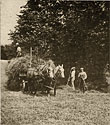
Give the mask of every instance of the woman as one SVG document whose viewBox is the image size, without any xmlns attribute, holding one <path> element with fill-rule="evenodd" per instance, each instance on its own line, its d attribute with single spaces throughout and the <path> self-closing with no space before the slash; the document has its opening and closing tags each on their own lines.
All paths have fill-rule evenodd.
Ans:
<svg viewBox="0 0 110 125">
<path fill-rule="evenodd" d="M 70 71 L 70 73 L 67 84 L 69 84 L 70 81 L 71 84 L 74 91 L 75 89 L 75 76 L 76 70 L 75 72 L 75 67 L 72 67 Z"/>
</svg>

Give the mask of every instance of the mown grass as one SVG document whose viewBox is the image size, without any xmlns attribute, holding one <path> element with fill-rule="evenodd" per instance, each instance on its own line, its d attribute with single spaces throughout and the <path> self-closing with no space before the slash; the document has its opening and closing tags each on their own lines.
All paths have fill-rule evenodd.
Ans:
<svg viewBox="0 0 110 125">
<path fill-rule="evenodd" d="M 84 94 L 76 92 L 73 92 L 71 88 L 67 86 L 63 86 L 63 89 L 58 89 L 56 97 L 52 96 L 48 97 L 43 95 L 36 96 L 32 96 L 24 94 L 21 92 L 15 92 L 6 90 L 3 86 L 5 85 L 5 80 L 1 83 L 3 84 L 2 88 L 1 103 L 1 124 L 4 125 L 110 125 L 110 94 L 104 93 L 102 93 L 95 91 L 88 92 Z M 5 74 L 1 76 L 5 78 L 6 80 L 6 78 Z"/>
<path fill-rule="evenodd" d="M 99 93 L 84 93 L 86 94 L 79 93 L 69 92 L 65 89 L 69 89 L 67 88 L 66 88 L 62 90 L 58 90 L 57 95 L 56 97 L 50 96 L 52 97 L 42 96 L 35 96 L 25 95 L 21 92 L 12 92 L 8 91 L 2 92 L 2 124 L 5 125 L 28 125 L 26 124 L 33 125 L 109 125 L 110 123 L 110 96 L 109 94 Z"/>
</svg>

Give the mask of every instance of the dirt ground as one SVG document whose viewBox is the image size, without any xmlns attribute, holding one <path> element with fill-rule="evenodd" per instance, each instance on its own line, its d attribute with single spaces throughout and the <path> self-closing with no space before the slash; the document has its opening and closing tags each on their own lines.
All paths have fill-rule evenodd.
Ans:
<svg viewBox="0 0 110 125">
<path fill-rule="evenodd" d="M 48 97 L 43 95 L 35 96 L 28 95 L 24 94 L 21 92 L 17 92 L 6 90 L 4 86 L 5 86 L 7 79 L 8 79 L 5 72 L 5 69 L 7 65 L 7 61 L 1 61 L 1 77 L 2 75 L 1 84 L 1 124 L 4 125 L 110 125 L 110 93 L 102 93 L 95 91 L 90 91 L 83 94 L 84 93 L 78 92 L 74 92 L 71 88 L 67 86 L 63 86 L 62 89 L 58 89 L 56 97 L 52 96 Z"/>
</svg>

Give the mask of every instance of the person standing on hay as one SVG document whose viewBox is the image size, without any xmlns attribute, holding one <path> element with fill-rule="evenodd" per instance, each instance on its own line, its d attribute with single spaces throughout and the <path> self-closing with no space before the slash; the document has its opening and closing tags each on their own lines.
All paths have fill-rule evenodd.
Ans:
<svg viewBox="0 0 110 125">
<path fill-rule="evenodd" d="M 67 83 L 68 86 L 69 82 L 71 83 L 73 90 L 75 90 L 75 76 L 76 70 L 75 72 L 75 67 L 72 67 L 70 71 L 70 73 Z"/>
<path fill-rule="evenodd" d="M 20 45 L 19 47 L 19 43 L 16 43 L 17 51 L 16 49 L 17 54 L 16 57 L 21 57 L 22 55 L 21 51 L 22 52 Z"/>
<path fill-rule="evenodd" d="M 85 71 L 84 73 L 84 68 L 80 68 L 81 72 L 78 74 L 79 82 L 79 87 L 81 91 L 83 91 L 84 94 L 85 90 L 87 90 L 87 86 L 86 83 L 87 75 Z"/>
</svg>

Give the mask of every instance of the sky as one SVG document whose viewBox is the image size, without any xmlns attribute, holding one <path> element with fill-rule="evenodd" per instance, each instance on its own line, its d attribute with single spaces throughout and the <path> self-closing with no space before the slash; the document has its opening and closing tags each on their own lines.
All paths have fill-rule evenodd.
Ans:
<svg viewBox="0 0 110 125">
<path fill-rule="evenodd" d="M 10 30 L 14 30 L 14 27 L 17 23 L 17 19 L 18 19 L 16 14 L 19 14 L 20 10 L 20 7 L 24 5 L 25 5 L 27 0 L 2 0 L 1 3 L 1 45 L 4 45 L 9 44 L 13 41 L 9 40 L 9 36 L 8 34 Z"/>
</svg>

